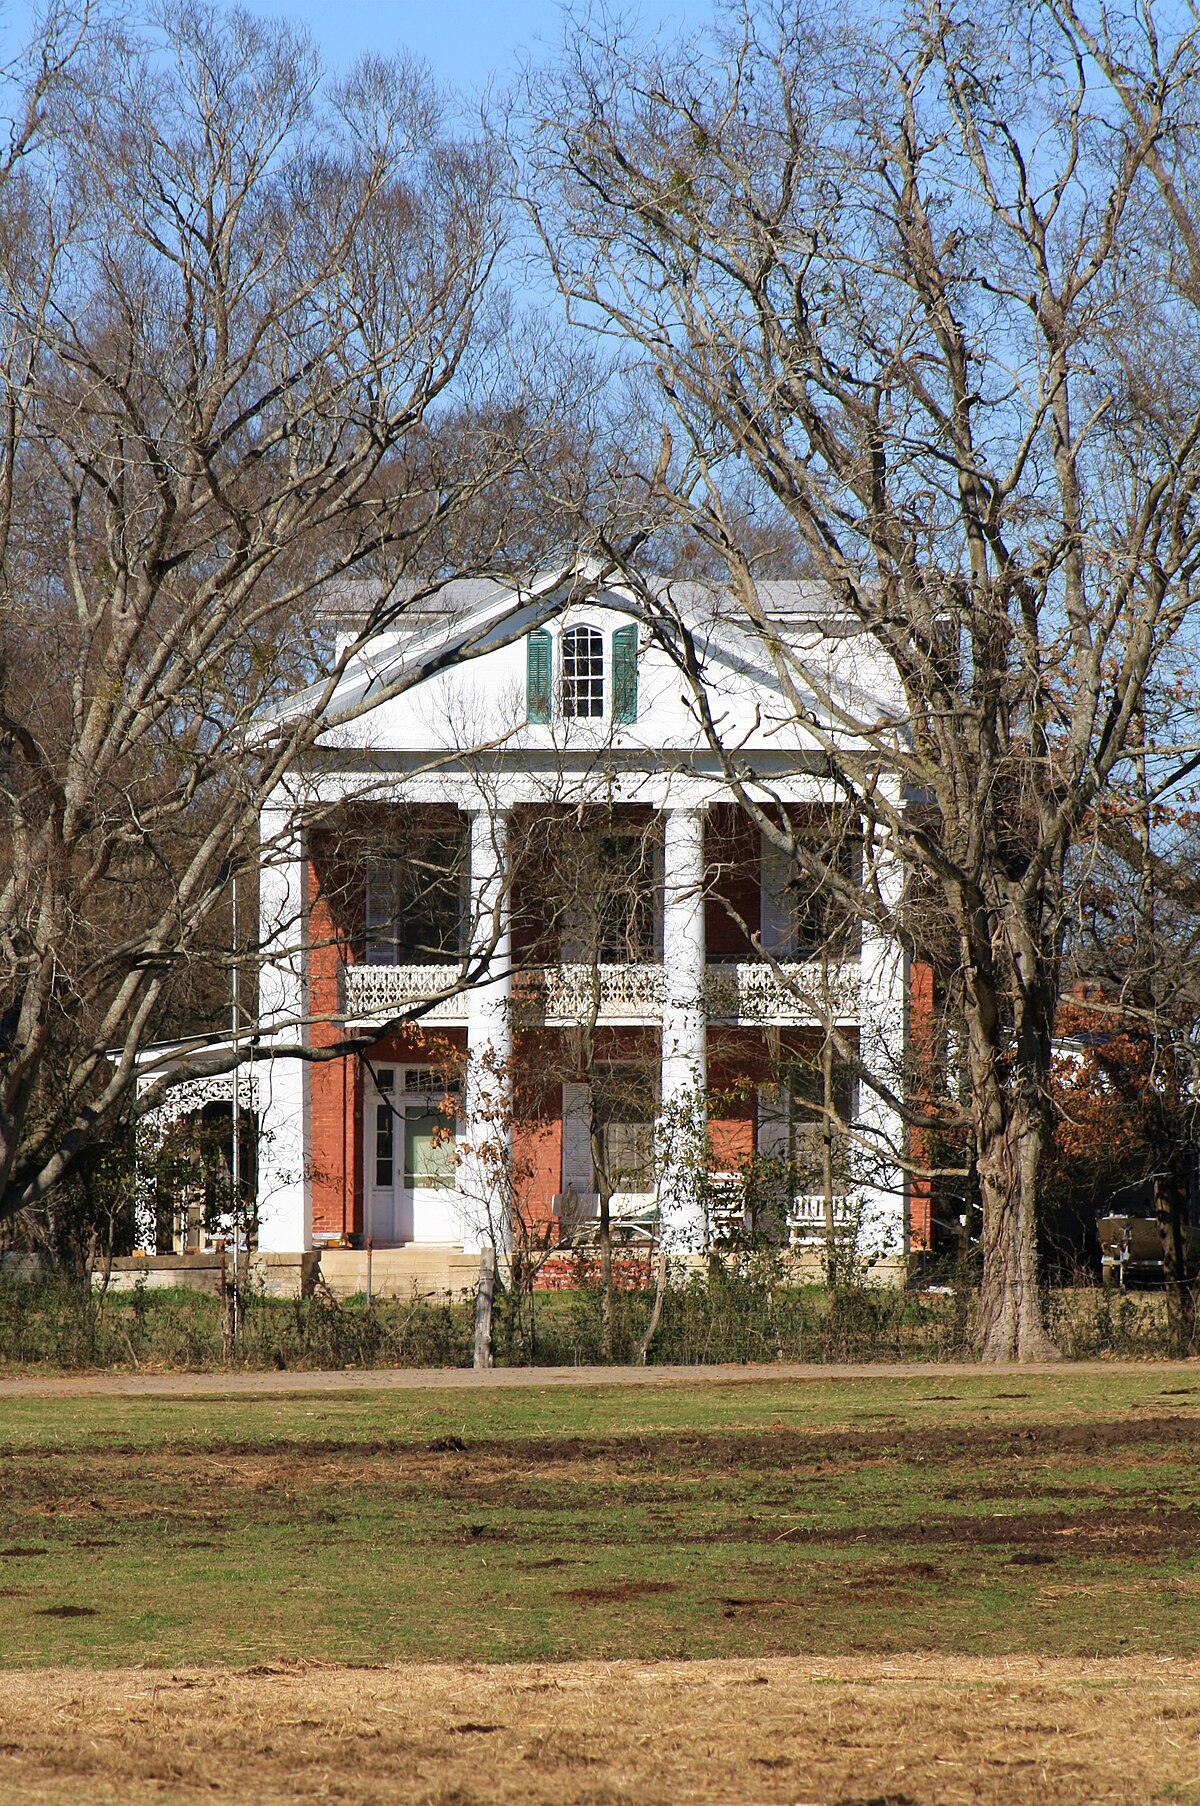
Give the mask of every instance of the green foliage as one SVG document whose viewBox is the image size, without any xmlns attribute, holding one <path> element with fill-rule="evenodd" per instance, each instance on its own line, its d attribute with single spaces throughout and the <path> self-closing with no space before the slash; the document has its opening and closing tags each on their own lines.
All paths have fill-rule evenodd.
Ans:
<svg viewBox="0 0 1200 1806">
<path fill-rule="evenodd" d="M 0 1363 L 28 1367 L 206 1370 L 229 1364 L 254 1369 L 465 1365 L 470 1359 L 473 1329 L 468 1308 L 444 1300 L 337 1302 L 324 1293 L 308 1299 L 280 1300 L 251 1296 L 245 1301 L 239 1345 L 230 1353 L 219 1298 L 185 1288 L 143 1288 L 100 1296 L 85 1285 L 55 1278 L 36 1282 L 0 1281 Z"/>
<path fill-rule="evenodd" d="M 38 1280 L 0 1279 L 0 1365 L 31 1368 L 147 1370 L 469 1366 L 473 1350 L 474 1301 L 445 1295 L 399 1300 L 354 1298 L 339 1302 L 323 1291 L 305 1300 L 244 1297 L 241 1334 L 231 1348 L 218 1298 L 181 1287 L 102 1293 L 62 1276 Z M 866 1284 L 800 1284 L 777 1249 L 712 1256 L 704 1270 L 675 1270 L 666 1288 L 660 1325 L 648 1359 L 656 1365 L 797 1361 L 814 1363 L 970 1359 L 976 1302 L 971 1291 L 930 1297 Z M 580 1262 L 579 1283 L 565 1290 L 523 1293 L 521 1311 L 507 1308 L 504 1290 L 498 1288 L 495 1355 L 499 1365 L 600 1365 L 603 1336 L 602 1292 L 586 1264 Z M 1067 1359 L 1164 1357 L 1170 1353 L 1165 1307 L 1161 1293 L 1122 1294 L 1093 1284 L 1048 1292 L 1045 1306 L 1055 1342 Z M 613 1361 L 633 1363 L 653 1305 L 653 1284 L 642 1274 L 637 1284 L 617 1285 L 613 1303 Z"/>
</svg>

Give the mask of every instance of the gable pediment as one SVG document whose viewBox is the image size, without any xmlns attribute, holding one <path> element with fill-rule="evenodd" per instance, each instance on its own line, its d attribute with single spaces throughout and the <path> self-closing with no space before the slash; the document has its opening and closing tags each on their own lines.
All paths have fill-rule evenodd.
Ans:
<svg viewBox="0 0 1200 1806">
<path fill-rule="evenodd" d="M 680 653 L 689 639 L 702 673 L 710 710 L 723 733 L 741 745 L 775 752 L 813 750 L 850 722 L 896 717 L 895 690 L 865 635 L 848 633 L 827 608 L 828 592 L 812 584 L 763 586 L 778 608 L 770 623 L 774 645 L 742 625 L 726 591 L 692 583 L 664 585 L 665 615 L 676 623 L 673 640 L 659 616 L 651 624 L 630 592 L 582 573 L 537 579 L 524 586 L 492 580 L 445 586 L 419 613 L 403 614 L 348 658 L 327 712 L 324 747 L 408 755 L 489 745 L 515 754 L 595 758 L 603 746 L 628 756 L 699 749 L 707 741 Z"/>
</svg>

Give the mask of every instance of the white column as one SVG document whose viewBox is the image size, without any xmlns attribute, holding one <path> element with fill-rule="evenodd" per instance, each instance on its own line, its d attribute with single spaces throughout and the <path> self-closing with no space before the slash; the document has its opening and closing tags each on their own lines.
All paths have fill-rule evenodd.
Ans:
<svg viewBox="0 0 1200 1806">
<path fill-rule="evenodd" d="M 306 1041 L 306 838 L 297 807 L 288 800 L 273 800 L 260 815 L 260 941 L 265 953 L 259 977 L 259 1024 L 264 1042 L 294 1047 Z M 261 1068 L 258 1079 L 260 1138 L 257 1172 L 258 1245 L 262 1252 L 298 1253 L 312 1248 L 312 1219 L 308 1062 L 281 1054 L 272 1056 Z"/>
<path fill-rule="evenodd" d="M 490 1240 L 506 1246 L 510 1227 L 512 1077 L 510 900 L 508 862 L 509 820 L 504 811 L 481 809 L 470 816 L 470 947 L 472 967 L 482 966 L 482 972 L 468 994 L 464 1131 L 459 1150 L 458 1185 L 465 1251 L 474 1251 Z"/>
<path fill-rule="evenodd" d="M 704 812 L 699 808 L 665 810 L 664 823 L 663 994 L 661 1061 L 661 1110 L 658 1135 L 659 1195 L 662 1232 L 678 1250 L 697 1251 L 705 1245 L 707 1223 L 700 1179 L 706 1108 L 706 1034 L 704 882 Z"/>
<path fill-rule="evenodd" d="M 852 1177 L 852 1208 L 857 1204 L 860 1217 L 860 1250 L 868 1262 L 887 1263 L 893 1272 L 881 1271 L 880 1277 L 896 1277 L 894 1270 L 906 1254 L 905 1191 L 903 1170 L 898 1157 L 903 1145 L 904 1129 L 899 1114 L 863 1080 L 860 1087 Z M 897 1096 L 903 1093 L 905 1037 L 905 961 L 898 941 L 868 924 L 864 924 L 859 973 L 859 1051 L 862 1064 Z M 901 863 L 889 853 L 875 855 L 879 894 L 892 911 L 900 909 L 903 877 Z"/>
</svg>

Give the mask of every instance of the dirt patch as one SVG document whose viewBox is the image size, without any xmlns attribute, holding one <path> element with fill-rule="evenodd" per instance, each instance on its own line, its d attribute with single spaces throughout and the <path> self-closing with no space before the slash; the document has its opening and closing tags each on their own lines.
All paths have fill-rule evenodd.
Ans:
<svg viewBox="0 0 1200 1806">
<path fill-rule="evenodd" d="M 911 1585 L 914 1581 L 944 1585 L 947 1577 L 945 1569 L 929 1562 L 912 1562 L 892 1562 L 885 1564 L 874 1564 L 847 1578 L 846 1583 L 851 1590 L 867 1592 Z"/>
<path fill-rule="evenodd" d="M 814 1546 L 849 1548 L 862 1544 L 908 1549 L 916 1547 L 925 1555 L 972 1548 L 1002 1550 L 1015 1546 L 1050 1546 L 1062 1555 L 1137 1563 L 1200 1553 L 1200 1513 L 1184 1510 L 1126 1509 L 1073 1514 L 1028 1510 L 979 1516 L 931 1517 L 922 1522 L 857 1520 L 851 1523 L 830 1524 L 824 1517 L 779 1528 L 777 1520 L 757 1516 L 741 1518 L 698 1532 L 682 1531 L 669 1540 L 684 1543 Z"/>
<path fill-rule="evenodd" d="M 595 1484 L 629 1485 L 653 1476 L 661 1484 L 674 1476 L 736 1482 L 745 1474 L 807 1477 L 815 1471 L 900 1462 L 945 1469 L 958 1462 L 974 1470 L 996 1462 L 1103 1456 L 1107 1466 L 1194 1451 L 1200 1431 L 1200 1413 L 1179 1412 L 1077 1423 L 1027 1422 L 1001 1427 L 973 1424 L 927 1427 L 897 1419 L 895 1427 L 823 1430 L 765 1428 L 762 1432 L 664 1432 L 659 1434 L 480 1439 L 466 1451 L 455 1436 L 429 1444 L 396 1439 L 288 1438 L 162 1442 L 152 1453 L 139 1443 L 109 1443 L 87 1452 L 39 1449 L 35 1452 L 0 1448 L 0 1459 L 21 1466 L 21 1496 L 63 1499 L 65 1474 L 83 1460 L 106 1496 L 134 1462 L 142 1473 L 167 1466 L 193 1500 L 197 1491 L 234 1489 L 263 1495 L 323 1484 L 385 1485 L 399 1497 L 441 1488 L 451 1500 L 467 1489 L 478 1500 L 508 1506 L 535 1498 L 538 1484 L 560 1486 L 565 1471 Z M 90 1496 L 76 1501 L 79 1511 L 98 1509 Z"/>
<path fill-rule="evenodd" d="M 230 1498 L 237 1497 L 237 1521 L 322 1526 L 338 1522 L 344 1499 L 369 1493 L 397 1512 L 443 1500 L 438 1533 L 448 1543 L 492 1542 L 539 1552 L 546 1511 L 569 1505 L 593 1518 L 592 1540 L 603 1547 L 629 1540 L 619 1508 L 639 1508 L 638 1542 L 663 1547 L 728 1543 L 844 1546 L 865 1541 L 928 1555 L 961 1547 L 1006 1549 L 1035 1546 L 1137 1561 L 1200 1552 L 1200 1510 L 1188 1509 L 1178 1472 L 1191 1466 L 1200 1424 L 1189 1416 L 1149 1416 L 1083 1424 L 1032 1423 L 1000 1429 L 977 1425 L 822 1431 L 694 1432 L 631 1436 L 493 1439 L 473 1443 L 470 1452 L 391 1440 L 299 1439 L 228 1444 L 169 1443 L 151 1450 L 113 1446 L 50 1460 L 40 1450 L 7 1469 L 30 1531 L 58 1545 L 12 1544 L 0 1558 L 114 1546 L 115 1538 L 95 1536 L 95 1498 L 107 1497 L 125 1529 L 151 1535 L 156 1525 L 175 1546 L 202 1549 L 229 1527 Z M 886 1509 L 881 1519 L 828 1508 L 853 1505 L 857 1475 L 898 1466 L 912 1470 L 899 1477 L 902 1488 L 925 1489 L 919 1520 Z M 1152 1484 L 1160 1463 L 1173 1482 L 1169 1492 Z M 843 1481 L 849 1498 L 826 1498 Z M 1136 1491 L 1121 1469 L 1139 1476 Z M 1091 1476 L 1101 1462 L 1108 1479 Z"/>
<path fill-rule="evenodd" d="M 1200 1665 L 1137 1660 L 1115 1663 L 1009 1658 L 1002 1662 L 899 1656 L 892 1659 L 534 1664 L 497 1667 L 416 1664 L 382 1669 L 289 1666 L 251 1671 L 55 1670 L 6 1674 L 0 1696 L 0 1802 L 151 1804 L 167 1795 L 182 1806 L 216 1798 L 235 1806 L 346 1798 L 378 1805 L 592 1806 L 624 1800 L 697 1806 L 740 1800 L 759 1806 L 948 1806 L 1141 1806 L 1154 1797 L 1190 1798 L 1200 1729 Z"/>
<path fill-rule="evenodd" d="M 676 1592 L 678 1588 L 673 1582 L 642 1580 L 629 1580 L 608 1585 L 576 1588 L 565 1592 L 562 1596 L 576 1603 L 591 1605 L 602 1605 L 622 1603 L 639 1598 Z"/>
</svg>

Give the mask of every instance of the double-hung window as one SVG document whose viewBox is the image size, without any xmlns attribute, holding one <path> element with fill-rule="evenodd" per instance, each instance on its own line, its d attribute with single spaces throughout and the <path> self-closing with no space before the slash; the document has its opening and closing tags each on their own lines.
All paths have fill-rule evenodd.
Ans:
<svg viewBox="0 0 1200 1806">
<path fill-rule="evenodd" d="M 834 1068 L 831 1092 L 826 1103 L 823 1075 L 816 1061 L 798 1063 L 776 1083 L 759 1089 L 758 1151 L 787 1163 L 795 1188 L 802 1193 L 815 1193 L 821 1186 L 824 1160 L 827 1148 L 836 1193 L 845 1193 L 849 1178 L 849 1127 L 857 1112 L 857 1087 L 851 1071 L 840 1063 Z"/>
<path fill-rule="evenodd" d="M 597 1061 L 592 1076 L 595 1112 L 598 1123 L 607 1184 L 611 1191 L 641 1193 L 654 1189 L 654 1125 L 658 1107 L 657 1073 L 632 1064 Z"/>
<path fill-rule="evenodd" d="M 562 711 L 565 718 L 601 718 L 605 711 L 605 678 L 604 637 L 598 629 L 585 625 L 569 628 L 562 636 Z"/>
<path fill-rule="evenodd" d="M 410 833 L 407 850 L 368 857 L 365 872 L 365 959 L 368 964 L 449 963 L 459 958 L 464 912 L 463 891 L 466 877 L 467 845 L 462 828 Z"/>
</svg>

